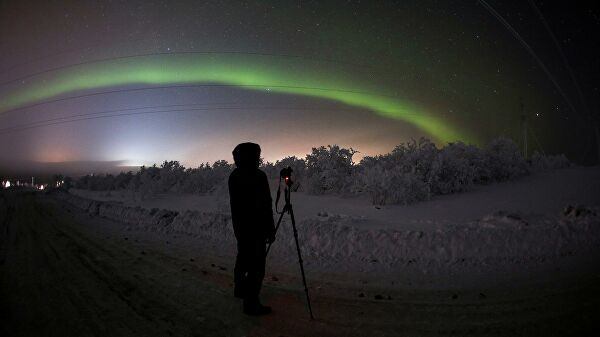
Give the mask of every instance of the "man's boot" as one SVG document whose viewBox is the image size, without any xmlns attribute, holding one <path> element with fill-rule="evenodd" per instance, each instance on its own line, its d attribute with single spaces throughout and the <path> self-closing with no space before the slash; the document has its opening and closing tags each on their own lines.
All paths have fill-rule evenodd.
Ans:
<svg viewBox="0 0 600 337">
<path fill-rule="evenodd" d="M 263 306 L 258 299 L 259 298 L 248 298 L 244 299 L 243 309 L 244 313 L 248 315 L 255 316 L 265 315 L 271 313 L 272 311 L 271 307 L 267 306 Z"/>
</svg>

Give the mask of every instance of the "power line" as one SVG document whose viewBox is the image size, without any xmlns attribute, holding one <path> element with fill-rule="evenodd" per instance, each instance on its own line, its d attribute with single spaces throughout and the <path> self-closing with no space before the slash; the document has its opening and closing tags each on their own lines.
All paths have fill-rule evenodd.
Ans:
<svg viewBox="0 0 600 337">
<path fill-rule="evenodd" d="M 357 111 L 350 109 L 327 109 L 307 107 L 284 107 L 263 106 L 259 107 L 209 107 L 197 108 L 175 109 L 160 110 L 152 111 L 142 111 L 110 114 L 114 112 L 130 111 L 143 108 L 135 108 L 95 112 L 39 121 L 8 128 L 0 129 L 0 135 L 37 128 L 89 120 L 108 118 L 163 113 L 173 113 L 197 111 L 224 110 L 289 110 L 312 111 L 348 112 Z M 405 115 L 423 115 L 419 113 L 402 113 Z"/>
<path fill-rule="evenodd" d="M 70 68 L 78 66 L 106 62 L 132 58 L 156 56 L 167 55 L 183 55 L 188 54 L 211 55 L 227 54 L 236 55 L 248 55 L 303 59 L 307 60 L 347 65 L 374 70 L 378 70 L 378 73 L 388 76 L 392 76 L 395 74 L 389 71 L 391 67 L 384 67 L 352 62 L 342 61 L 334 59 L 311 57 L 289 54 L 283 54 L 259 52 L 225 51 L 187 51 L 175 52 L 172 51 L 168 52 L 157 52 L 118 56 L 80 62 L 47 69 L 3 82 L 0 82 L 0 87 L 13 83 L 26 80 L 37 76 L 56 71 Z M 488 87 L 492 86 L 482 83 L 479 84 Z M 463 73 L 461 76 L 472 79 Z M 26 62 L 18 65 L 28 64 L 32 62 Z M 4 69 L 0 74 L 5 73 Z M 64 53 L 57 53 L 59 55 Z M 511 87 L 505 86 L 502 87 Z"/>
<path fill-rule="evenodd" d="M 545 18 L 533 0 L 529 0 L 530 5 L 531 5 L 542 22 L 545 28 L 549 34 L 553 41 L 572 80 L 578 93 L 581 102 L 587 114 L 589 115 L 589 108 L 586 101 L 584 97 L 578 81 L 574 74 L 573 70 L 557 39 Z"/>
<path fill-rule="evenodd" d="M 15 128 L 19 128 L 23 126 L 29 126 L 37 124 L 43 124 L 47 122 L 51 122 L 70 119 L 76 117 L 88 116 L 92 115 L 129 111 L 148 109 L 153 109 L 174 107 L 197 106 L 204 106 L 224 104 L 230 104 L 227 102 L 216 102 L 212 103 L 201 103 L 179 104 L 160 105 L 139 107 L 133 108 L 127 108 L 108 110 L 101 111 L 88 113 L 78 114 L 36 121 L 19 125 L 12 127 L 8 128 L 0 129 L 2 131 Z"/>
<path fill-rule="evenodd" d="M 359 94 L 382 97 L 397 98 L 397 96 L 354 90 L 349 90 L 330 88 L 299 86 L 275 85 L 264 85 L 260 84 L 246 85 L 220 84 L 216 84 L 190 84 L 174 85 L 150 87 L 121 89 L 104 91 L 92 93 L 71 96 L 45 101 L 28 105 L 18 107 L 0 112 L 1 115 L 16 111 L 43 105 L 53 103 L 71 100 L 81 98 L 90 97 L 107 94 L 118 93 L 131 92 L 149 90 L 156 90 L 176 88 L 201 88 L 210 87 L 249 88 L 269 88 L 292 89 L 312 90 L 333 92 L 350 93 Z"/>
<path fill-rule="evenodd" d="M 157 52 L 137 54 L 112 57 L 80 62 L 52 68 L 30 74 L 3 82 L 0 82 L 0 87 L 10 84 L 55 71 L 62 70 L 84 65 L 88 65 L 127 59 L 156 56 L 175 55 L 246 55 L 259 56 L 274 57 L 289 58 L 340 64 L 349 65 L 356 67 L 377 69 L 375 66 L 368 65 L 331 59 L 302 56 L 290 54 L 282 54 L 258 52 L 224 51 L 183 51 L 179 52 Z"/>
<path fill-rule="evenodd" d="M 544 26 L 552 39 L 573 82 L 580 99 L 581 103 L 588 118 L 592 121 L 594 130 L 594 134 L 596 143 L 596 147 L 598 159 L 596 160 L 600 161 L 600 134 L 598 131 L 598 122 L 597 116 L 592 115 L 586 100 L 584 96 L 578 81 L 568 60 L 561 46 L 549 25 L 546 20 L 544 16 L 537 6 L 532 0 L 528 0 L 530 4 L 538 15 Z M 586 147 L 586 152 L 584 155 L 584 161 L 587 157 L 587 147 L 589 144 Z"/>
<path fill-rule="evenodd" d="M 134 43 L 138 43 L 138 44 L 150 42 L 155 44 L 156 40 L 151 38 L 146 39 L 137 39 L 134 41 L 126 41 L 106 43 L 100 43 L 90 44 L 76 48 L 72 48 L 64 50 L 58 52 L 42 54 L 40 53 L 36 53 L 36 57 L 30 57 L 30 58 L 17 63 L 14 63 L 10 65 L 4 66 L 0 68 L 0 74 L 6 73 L 20 67 L 58 56 L 76 52 L 80 55 L 83 49 L 90 51 L 95 50 L 91 48 L 103 48 L 120 46 L 133 44 Z M 15 54 L 21 53 L 25 53 L 28 51 L 23 47 L 22 50 L 15 52 Z M 14 48 L 11 48 L 11 51 L 14 51 Z"/>
<path fill-rule="evenodd" d="M 544 156 L 546 155 L 544 150 L 540 142 L 533 129 L 534 128 L 530 126 L 532 125 L 529 125 L 529 129 L 534 138 L 535 141 L 539 148 L 541 152 Z"/>
<path fill-rule="evenodd" d="M 479 3 L 507 29 L 519 42 L 530 55 L 538 64 L 554 85 L 563 98 L 569 106 L 573 112 L 577 114 L 585 120 L 585 119 L 575 107 L 560 85 L 557 80 L 531 47 L 511 25 L 490 5 L 484 0 L 479 0 Z"/>
</svg>

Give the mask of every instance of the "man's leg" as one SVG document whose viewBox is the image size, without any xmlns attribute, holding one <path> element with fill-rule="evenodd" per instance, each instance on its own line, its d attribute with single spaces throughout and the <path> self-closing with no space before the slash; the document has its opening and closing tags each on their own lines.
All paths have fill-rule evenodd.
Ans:
<svg viewBox="0 0 600 337">
<path fill-rule="evenodd" d="M 247 280 L 248 264 L 248 253 L 244 246 L 238 242 L 238 251 L 235 264 L 234 271 L 234 296 L 241 299 L 245 297 L 245 292 Z"/>
<path fill-rule="evenodd" d="M 247 288 L 247 293 L 248 297 L 258 298 L 262 286 L 262 282 L 264 278 L 265 272 L 265 259 L 264 250 L 262 246 L 257 246 L 251 253 L 247 268 L 247 276 L 246 280 Z"/>
<path fill-rule="evenodd" d="M 265 264 L 266 260 L 265 251 L 265 245 L 262 244 L 252 246 L 252 251 L 248 253 L 249 258 L 248 263 L 248 271 L 246 279 L 246 283 L 244 302 L 244 313 L 252 315 L 261 315 L 271 313 L 271 308 L 261 305 L 259 298 L 261 288 L 265 273 Z"/>
</svg>

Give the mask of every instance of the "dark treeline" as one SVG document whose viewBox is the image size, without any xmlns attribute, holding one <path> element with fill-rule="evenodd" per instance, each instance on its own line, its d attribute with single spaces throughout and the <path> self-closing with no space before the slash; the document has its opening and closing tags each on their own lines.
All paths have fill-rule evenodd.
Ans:
<svg viewBox="0 0 600 337">
<path fill-rule="evenodd" d="M 548 156 L 535 152 L 528 161 L 522 156 L 517 145 L 509 139 L 499 137 L 482 148 L 458 142 L 438 148 L 428 139 L 423 138 L 397 145 L 391 153 L 372 157 L 365 157 L 357 164 L 352 159 L 357 150 L 331 145 L 314 148 L 305 158 L 287 157 L 274 163 L 262 162 L 261 167 L 271 179 L 278 179 L 280 169 L 289 166 L 293 168 L 297 189 L 311 194 L 368 195 L 374 204 L 406 204 L 427 199 L 434 195 L 454 193 L 468 190 L 474 185 L 511 180 L 534 172 L 565 167 L 571 165 L 564 155 Z M 149 194 L 170 192 L 181 193 L 212 194 L 223 189 L 234 166 L 223 159 L 212 164 L 206 163 L 196 168 L 186 168 L 176 161 L 165 161 L 160 166 L 142 167 L 136 172 L 124 172 L 117 175 L 89 175 L 81 177 L 73 183 L 76 188 L 92 190 L 128 190 Z"/>
</svg>

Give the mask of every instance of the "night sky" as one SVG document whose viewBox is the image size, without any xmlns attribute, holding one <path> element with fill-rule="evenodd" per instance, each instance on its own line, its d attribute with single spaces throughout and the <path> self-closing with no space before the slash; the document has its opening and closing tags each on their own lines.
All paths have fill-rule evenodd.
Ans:
<svg viewBox="0 0 600 337">
<path fill-rule="evenodd" d="M 188 167 L 231 157 L 231 149 L 240 142 L 253 141 L 262 145 L 264 159 L 271 161 L 290 155 L 304 156 L 312 147 L 329 144 L 356 148 L 362 156 L 390 152 L 396 144 L 425 135 L 440 145 L 457 140 L 480 145 L 499 135 L 521 140 L 521 101 L 528 121 L 530 149 L 566 154 L 572 159 L 586 164 L 597 160 L 592 126 L 598 106 L 600 10 L 579 3 L 466 1 L 340 2 L 334 1 L 308 2 L 168 1 L 110 2 L 64 1 L 60 3 L 5 1 L 0 3 L 0 171 L 24 171 L 42 163 L 63 164 L 74 170 L 105 170 L 115 166 L 145 165 L 176 159 Z"/>
</svg>

